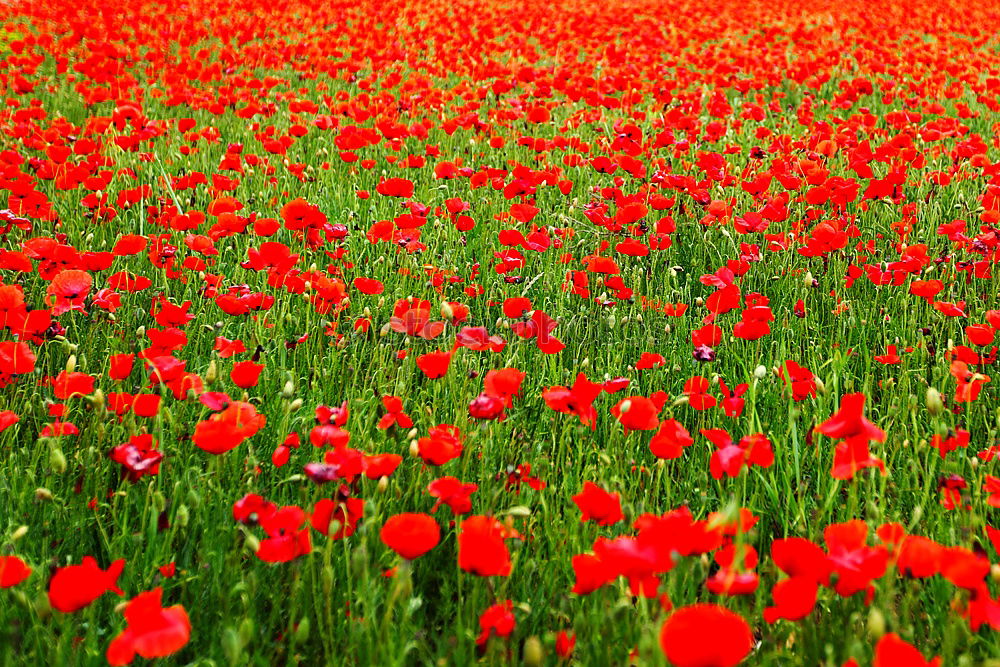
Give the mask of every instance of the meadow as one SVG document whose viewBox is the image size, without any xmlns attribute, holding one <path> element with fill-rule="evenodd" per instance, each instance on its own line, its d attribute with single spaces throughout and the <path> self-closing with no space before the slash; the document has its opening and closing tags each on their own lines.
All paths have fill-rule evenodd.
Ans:
<svg viewBox="0 0 1000 667">
<path fill-rule="evenodd" d="M 0 653 L 2 664 L 365 665 L 876 665 L 1000 665 L 1000 408 L 994 400 L 1000 241 L 1000 8 L 987 3 L 673 0 L 519 3 L 508 0 L 155 2 L 12 0 L 0 16 Z"/>
</svg>

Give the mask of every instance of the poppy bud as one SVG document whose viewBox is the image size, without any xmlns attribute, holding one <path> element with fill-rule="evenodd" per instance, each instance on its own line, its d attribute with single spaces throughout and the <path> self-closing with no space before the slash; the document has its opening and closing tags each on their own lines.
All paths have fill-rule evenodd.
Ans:
<svg viewBox="0 0 1000 667">
<path fill-rule="evenodd" d="M 182 504 L 178 508 L 174 518 L 175 524 L 178 528 L 183 528 L 187 526 L 189 521 L 189 511 L 186 505 Z"/>
<path fill-rule="evenodd" d="M 885 618 L 881 611 L 876 607 L 872 607 L 869 613 L 867 621 L 867 628 L 870 635 L 875 639 L 879 639 L 885 634 L 886 626 Z"/>
<path fill-rule="evenodd" d="M 50 453 L 49 463 L 52 470 L 55 474 L 61 475 L 66 471 L 67 465 L 66 457 L 60 448 L 53 448 Z"/>
<path fill-rule="evenodd" d="M 22 538 L 28 533 L 29 529 L 28 525 L 20 525 L 11 535 L 11 542 L 16 541 Z"/>
<path fill-rule="evenodd" d="M 321 572 L 321 579 L 324 596 L 328 598 L 332 593 L 335 579 L 335 573 L 331 565 L 325 565 Z"/>
<path fill-rule="evenodd" d="M 34 610 L 40 619 L 44 620 L 52 616 L 52 607 L 48 595 L 44 594 L 37 597 L 34 604 Z"/>
<path fill-rule="evenodd" d="M 35 490 L 35 496 L 36 500 L 43 501 L 51 501 L 54 497 L 52 493 L 47 488 L 40 487 Z"/>
<path fill-rule="evenodd" d="M 523 664 L 529 667 L 536 667 L 544 664 L 544 651 L 540 639 L 536 636 L 531 636 L 525 640 L 523 648 Z"/>
<path fill-rule="evenodd" d="M 296 628 L 293 640 L 294 644 L 301 644 L 307 641 L 310 633 L 310 622 L 308 617 L 303 617 L 300 621 Z"/>
<path fill-rule="evenodd" d="M 384 337 L 388 334 L 391 329 L 391 322 L 387 322 L 380 328 L 379 335 L 380 337 Z"/>
<path fill-rule="evenodd" d="M 166 500 L 164 496 L 161 492 L 158 491 L 153 494 L 153 506 L 156 512 L 163 512 L 166 507 Z"/>
<path fill-rule="evenodd" d="M 413 439 L 417 437 L 419 432 L 416 428 L 411 428 L 406 437 L 410 439 Z"/>
<path fill-rule="evenodd" d="M 389 480 L 387 476 L 381 476 L 377 484 L 377 489 L 379 493 L 385 493 L 388 487 Z"/>
<path fill-rule="evenodd" d="M 996 581 L 1000 581 L 1000 564 L 991 564 L 990 575 L 992 580 Z"/>
<path fill-rule="evenodd" d="M 446 301 L 441 304 L 440 308 L 441 316 L 446 319 L 450 320 L 454 319 L 454 310 L 449 303 Z"/>
<path fill-rule="evenodd" d="M 925 398 L 925 404 L 928 411 L 932 416 L 938 416 L 943 413 L 944 408 L 943 401 L 940 393 L 935 387 L 928 387 Z"/>
<path fill-rule="evenodd" d="M 814 278 L 810 271 L 807 271 L 803 277 L 803 284 L 807 287 L 812 287 Z"/>
<path fill-rule="evenodd" d="M 619 405 L 619 409 L 620 413 L 624 415 L 624 414 L 628 413 L 632 406 L 632 403 L 630 399 L 626 399 Z"/>
<path fill-rule="evenodd" d="M 194 489 L 189 489 L 186 499 L 186 503 L 190 506 L 194 508 L 198 508 L 201 504 L 201 500 L 199 495 Z"/>
<path fill-rule="evenodd" d="M 97 411 L 99 416 L 103 416 L 103 409 L 105 405 L 105 396 L 103 392 L 100 388 L 97 388 L 91 398 L 90 401 L 91 406 Z"/>
<path fill-rule="evenodd" d="M 415 457 L 419 456 L 419 447 L 417 439 L 411 439 L 409 447 L 409 452 L 411 456 Z"/>
<path fill-rule="evenodd" d="M 218 371 L 215 359 L 213 359 L 210 363 L 204 377 L 205 383 L 208 385 L 212 385 L 217 380 L 218 376 Z"/>
<path fill-rule="evenodd" d="M 299 398 L 294 399 L 289 405 L 289 411 L 294 412 L 301 408 L 303 404 L 303 399 Z"/>
<path fill-rule="evenodd" d="M 239 660 L 243 647 L 237 632 L 232 628 L 226 628 L 223 633 L 222 638 L 222 648 L 229 664 L 236 664 Z"/>
<path fill-rule="evenodd" d="M 290 378 L 284 385 L 282 390 L 282 394 L 283 398 L 287 399 L 291 399 L 294 393 L 294 383 Z"/>
<path fill-rule="evenodd" d="M 145 336 L 145 326 L 140 325 L 136 330 L 136 336 L 137 338 L 141 338 Z"/>
<path fill-rule="evenodd" d="M 828 395 L 828 391 L 826 386 L 824 382 L 820 378 L 816 377 L 815 382 L 816 388 L 818 393 L 824 396 Z"/>
</svg>

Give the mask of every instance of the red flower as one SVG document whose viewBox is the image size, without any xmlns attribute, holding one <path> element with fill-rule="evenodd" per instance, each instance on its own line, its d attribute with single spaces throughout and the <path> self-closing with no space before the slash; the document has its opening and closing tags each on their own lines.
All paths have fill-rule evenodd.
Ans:
<svg viewBox="0 0 1000 667">
<path fill-rule="evenodd" d="M 0 345 L 0 374 L 15 375 L 30 373 L 34 370 L 36 358 L 28 344 L 22 342 L 2 341 Z"/>
<path fill-rule="evenodd" d="M 219 455 L 236 447 L 262 429 L 266 423 L 266 417 L 257 413 L 253 404 L 235 401 L 231 403 L 223 410 L 196 425 L 192 439 L 196 446 L 212 454 Z"/>
<path fill-rule="evenodd" d="M 817 427 L 817 431 L 831 438 L 840 439 L 858 438 L 867 441 L 885 442 L 886 433 L 866 419 L 863 414 L 865 395 L 861 393 L 843 395 L 839 411 Z"/>
<path fill-rule="evenodd" d="M 659 425 L 658 414 L 660 409 L 653 401 L 644 396 L 631 396 L 621 400 L 611 408 L 611 412 L 619 421 L 627 432 L 633 430 L 655 430 Z"/>
<path fill-rule="evenodd" d="M 575 634 L 568 633 L 563 629 L 556 634 L 555 647 L 557 655 L 562 659 L 569 659 L 572 655 L 574 651 L 576 642 L 576 638 Z"/>
<path fill-rule="evenodd" d="M 608 526 L 623 520 L 618 493 L 610 493 L 602 489 L 591 482 L 586 481 L 582 492 L 572 497 L 574 502 L 582 512 L 581 523 L 592 519 L 602 526 Z"/>
<path fill-rule="evenodd" d="M 873 667 L 936 667 L 941 664 L 941 657 L 936 657 L 929 661 L 925 660 L 918 649 L 904 640 L 894 633 L 888 633 L 881 638 L 875 648 Z"/>
<path fill-rule="evenodd" d="M 380 535 L 382 541 L 402 557 L 408 560 L 412 560 L 418 558 L 437 546 L 440 540 L 440 529 L 436 521 L 427 514 L 417 513 L 404 513 L 390 517 L 383 526 Z"/>
<path fill-rule="evenodd" d="M 52 300 L 51 312 L 55 316 L 61 315 L 71 310 L 84 311 L 84 304 L 93 284 L 93 279 L 88 272 L 74 269 L 62 270 L 54 276 L 47 289 L 47 293 Z"/>
<path fill-rule="evenodd" d="M 492 634 L 505 639 L 510 636 L 515 628 L 516 622 L 513 613 L 513 603 L 509 599 L 488 608 L 481 614 L 479 621 L 481 632 L 475 643 L 483 648 Z"/>
<path fill-rule="evenodd" d="M 124 631 L 112 640 L 107 650 L 107 659 L 110 665 L 127 665 L 133 660 L 136 654 L 147 659 L 169 656 L 175 653 L 188 643 L 191 631 L 191 625 L 185 609 L 180 605 L 163 608 L 162 603 L 162 588 L 157 588 L 151 591 L 139 594 L 126 605 L 124 612 L 127 625 Z"/>
<path fill-rule="evenodd" d="M 21 559 L 15 556 L 0 556 L 0 588 L 8 588 L 17 585 L 26 579 L 32 573 L 32 568 L 28 567 Z"/>
<path fill-rule="evenodd" d="M 320 533 L 335 541 L 353 535 L 359 522 L 363 515 L 364 505 L 364 499 L 347 497 L 339 500 L 323 499 L 315 504 L 310 520 L 311 526 Z"/>
<path fill-rule="evenodd" d="M 603 391 L 602 385 L 591 382 L 587 379 L 584 373 L 579 373 L 572 387 L 556 386 L 546 388 L 542 395 L 548 407 L 561 413 L 577 415 L 583 424 L 596 429 L 596 411 L 593 406 L 593 402 Z"/>
<path fill-rule="evenodd" d="M 248 389 L 257 385 L 259 380 L 260 375 L 265 366 L 251 361 L 243 361 L 235 363 L 230 373 L 230 378 L 235 385 L 243 389 Z"/>
<path fill-rule="evenodd" d="M 454 515 L 458 515 L 470 512 L 472 508 L 470 495 L 478 489 L 478 484 L 464 484 L 455 477 L 446 476 L 432 481 L 427 488 L 430 495 L 438 500 L 430 511 L 435 512 L 441 504 L 446 504 L 452 511 Z"/>
<path fill-rule="evenodd" d="M 115 560 L 107 570 L 100 569 L 94 557 L 86 556 L 80 565 L 69 566 L 58 569 L 50 580 L 48 594 L 51 606 L 59 611 L 69 613 L 84 608 L 106 592 L 111 591 L 119 595 L 125 594 L 116 584 L 125 565 L 125 559 Z"/>
<path fill-rule="evenodd" d="M 753 637 L 748 624 L 741 616 L 718 605 L 704 603 L 678 609 L 665 621 L 660 634 L 660 644 L 668 660 L 677 667 L 729 667 L 739 664 L 750 652 L 753 645 Z"/>
<path fill-rule="evenodd" d="M 262 541 L 256 555 L 262 560 L 269 562 L 288 562 L 311 551 L 311 542 L 308 527 L 302 529 L 302 525 L 306 518 L 305 512 L 297 506 L 284 506 L 269 514 L 259 517 L 259 524 L 264 530 L 268 537 Z"/>
<path fill-rule="evenodd" d="M 144 475 L 156 475 L 159 471 L 159 465 L 163 458 L 163 453 L 157 450 L 152 434 L 141 434 L 130 437 L 129 442 L 115 447 L 110 454 L 110 459 L 122 465 L 124 469 L 123 473 L 127 476 L 130 482 L 136 482 Z"/>
<path fill-rule="evenodd" d="M 495 518 L 483 516 L 470 516 L 462 522 L 458 540 L 458 560 L 460 569 L 482 576 L 508 576 L 511 571 L 510 555 L 504 542 L 505 532 L 503 525 Z"/>
<path fill-rule="evenodd" d="M 441 465 L 461 456 L 463 449 L 461 434 L 457 427 L 447 424 L 440 424 L 429 429 L 429 435 L 418 439 L 418 453 L 425 462 L 432 465 Z"/>
</svg>

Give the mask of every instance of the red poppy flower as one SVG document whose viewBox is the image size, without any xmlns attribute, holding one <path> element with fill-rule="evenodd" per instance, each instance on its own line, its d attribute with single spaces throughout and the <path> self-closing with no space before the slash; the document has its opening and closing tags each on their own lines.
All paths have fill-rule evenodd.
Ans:
<svg viewBox="0 0 1000 667">
<path fill-rule="evenodd" d="M 585 480 L 583 491 L 573 497 L 573 501 L 582 512 L 581 523 L 592 519 L 602 526 L 608 526 L 623 520 L 618 493 L 609 493 L 591 482 Z"/>
<path fill-rule="evenodd" d="M 491 636 L 495 635 L 502 638 L 507 638 L 514 632 L 516 621 L 513 612 L 513 603 L 509 600 L 488 607 L 481 615 L 479 621 L 481 632 L 476 642 L 480 647 L 484 646 Z"/>
<path fill-rule="evenodd" d="M 504 543 L 505 531 L 502 524 L 494 518 L 483 516 L 471 516 L 462 521 L 458 542 L 458 560 L 460 569 L 482 576 L 508 576 L 512 568 L 509 551 Z"/>
<path fill-rule="evenodd" d="M 743 661 L 753 648 L 753 637 L 748 624 L 741 616 L 718 605 L 704 603 L 689 606 L 675 610 L 664 624 L 660 634 L 660 644 L 668 660 L 677 667 L 731 667 Z"/>
<path fill-rule="evenodd" d="M 51 606 L 59 611 L 67 613 L 76 611 L 87 606 L 106 592 L 110 591 L 123 596 L 124 592 L 116 584 L 125 566 L 125 559 L 115 560 L 106 571 L 99 568 L 94 558 L 86 555 L 80 565 L 67 566 L 57 570 L 50 580 L 49 584 L 48 595 Z"/>
<path fill-rule="evenodd" d="M 471 494 L 478 490 L 478 484 L 465 484 L 455 477 L 445 476 L 432 481 L 427 488 L 430 495 L 438 500 L 430 511 L 435 512 L 441 504 L 446 504 L 452 511 L 454 515 L 458 515 L 470 512 L 472 508 Z"/>
<path fill-rule="evenodd" d="M 191 631 L 191 624 L 184 608 L 180 604 L 164 608 L 162 604 L 162 588 L 157 588 L 151 591 L 139 594 L 126 605 L 124 612 L 127 625 L 124 631 L 112 640 L 107 650 L 107 659 L 110 665 L 128 665 L 136 655 L 149 659 L 173 655 L 189 642 Z"/>
<path fill-rule="evenodd" d="M 30 576 L 32 569 L 25 564 L 21 559 L 15 556 L 0 556 L 0 588 L 10 588 L 22 582 Z"/>
<path fill-rule="evenodd" d="M 941 657 L 936 657 L 931 660 L 925 660 L 918 649 L 904 640 L 894 633 L 888 633 L 881 638 L 875 648 L 875 654 L 872 667 L 938 667 L 941 663 Z"/>
<path fill-rule="evenodd" d="M 440 540 L 440 529 L 437 522 L 430 515 L 419 513 L 405 513 L 392 516 L 383 525 L 380 535 L 382 541 L 402 557 L 408 560 L 412 560 L 418 558 L 437 546 Z"/>
<path fill-rule="evenodd" d="M 56 316 L 61 315 L 72 310 L 84 311 L 84 304 L 93 284 L 93 279 L 88 272 L 74 269 L 62 270 L 54 276 L 46 291 L 52 301 L 52 314 Z"/>
</svg>

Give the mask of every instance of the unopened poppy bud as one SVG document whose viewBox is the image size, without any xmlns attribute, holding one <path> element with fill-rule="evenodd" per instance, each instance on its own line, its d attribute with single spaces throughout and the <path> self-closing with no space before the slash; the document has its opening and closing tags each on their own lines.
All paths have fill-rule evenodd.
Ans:
<svg viewBox="0 0 1000 667">
<path fill-rule="evenodd" d="M 441 304 L 440 308 L 441 316 L 446 319 L 450 320 L 454 319 L 454 310 L 449 303 L 445 301 Z"/>
<path fill-rule="evenodd" d="M 254 622 L 251 618 L 247 617 L 241 621 L 239 628 L 239 636 L 241 643 L 245 646 L 254 638 L 255 634 Z"/>
<path fill-rule="evenodd" d="M 302 407 L 303 403 L 303 399 L 299 398 L 294 399 L 289 405 L 289 410 L 292 412 L 296 411 Z"/>
<path fill-rule="evenodd" d="M 189 489 L 187 494 L 186 501 L 187 505 L 194 508 L 198 508 L 201 503 L 201 499 L 199 494 L 193 489 Z"/>
<path fill-rule="evenodd" d="M 153 495 L 152 499 L 154 508 L 156 512 L 163 512 L 166 507 L 166 501 L 165 497 L 161 492 L 157 491 Z"/>
<path fill-rule="evenodd" d="M 387 322 L 379 329 L 379 337 L 385 337 L 391 330 L 391 322 Z"/>
<path fill-rule="evenodd" d="M 67 461 L 65 456 L 61 449 L 53 448 L 50 453 L 49 463 L 52 470 L 56 474 L 61 475 L 67 470 Z"/>
<path fill-rule="evenodd" d="M 380 308 L 384 307 L 386 303 L 386 299 L 383 295 L 382 297 L 380 297 L 377 303 L 377 307 Z"/>
<path fill-rule="evenodd" d="M 260 547 L 260 542 L 255 536 L 247 534 L 244 539 L 245 540 L 245 544 L 250 551 L 256 554 Z"/>
<path fill-rule="evenodd" d="M 525 640 L 523 651 L 523 664 L 529 667 L 536 667 L 544 664 L 544 652 L 542 644 L 540 640 L 537 636 L 531 636 Z"/>
<path fill-rule="evenodd" d="M 821 379 L 817 377 L 815 381 L 816 388 L 818 393 L 825 396 L 829 393 L 825 384 Z"/>
<path fill-rule="evenodd" d="M 48 594 L 41 594 L 35 600 L 34 609 L 40 620 L 45 620 L 52 616 L 52 609 Z M 27 602 L 26 597 L 24 602 Z"/>
<path fill-rule="evenodd" d="M 758 379 L 763 379 L 767 374 L 767 368 L 763 365 L 759 365 L 755 367 L 753 373 L 754 377 Z"/>
<path fill-rule="evenodd" d="M 991 565 L 990 574 L 992 580 L 996 581 L 1000 581 L 1000 564 L 995 563 Z"/>
<path fill-rule="evenodd" d="M 619 405 L 619 410 L 621 414 L 625 414 L 630 411 L 631 407 L 632 407 L 632 403 L 630 399 L 626 399 Z"/>
<path fill-rule="evenodd" d="M 183 528 L 188 525 L 190 516 L 188 508 L 186 505 L 182 504 L 178 508 L 174 518 L 175 525 L 179 528 Z"/>
<path fill-rule="evenodd" d="M 814 278 L 810 271 L 807 271 L 803 277 L 803 284 L 807 287 L 812 287 Z"/>
<path fill-rule="evenodd" d="M 582 368 L 589 368 L 591 364 L 589 357 L 587 357 L 582 360 L 580 364 Z"/>
<path fill-rule="evenodd" d="M 145 336 L 145 326 L 140 325 L 136 330 L 136 336 L 137 338 L 141 338 Z"/>
<path fill-rule="evenodd" d="M 703 306 L 705 302 L 703 298 L 699 296 L 700 297 L 696 297 L 695 302 L 696 306 Z"/>
<path fill-rule="evenodd" d="M 24 537 L 28 532 L 30 528 L 26 525 L 20 525 L 11 535 L 11 541 L 16 541 Z"/>
<path fill-rule="evenodd" d="M 935 387 L 928 387 L 925 398 L 925 404 L 928 411 L 932 416 L 938 416 L 943 413 L 944 408 L 943 401 L 940 393 Z"/>
<path fill-rule="evenodd" d="M 885 618 L 881 611 L 876 607 L 872 607 L 869 612 L 867 623 L 867 628 L 870 635 L 875 639 L 879 639 L 885 634 L 886 626 Z"/>
<path fill-rule="evenodd" d="M 411 439 L 409 447 L 409 452 L 411 456 L 416 457 L 419 455 L 419 447 L 417 439 Z"/>
<path fill-rule="evenodd" d="M 332 593 L 335 579 L 335 575 L 333 567 L 329 565 L 325 565 L 321 571 L 321 581 L 323 592 L 325 597 L 329 597 Z"/>
<path fill-rule="evenodd" d="M 90 403 L 93 408 L 98 411 L 98 415 L 103 415 L 103 409 L 105 405 L 105 396 L 103 390 L 99 388 L 97 388 L 91 398 Z"/>
<path fill-rule="evenodd" d="M 205 383 L 209 385 L 214 384 L 218 377 L 218 370 L 217 365 L 215 360 L 213 358 L 210 363 L 204 377 Z"/>
<path fill-rule="evenodd" d="M 377 489 L 379 493 L 385 493 L 388 488 L 389 481 L 388 477 L 383 475 L 379 480 L 377 484 Z"/>
<path fill-rule="evenodd" d="M 406 437 L 410 439 L 415 439 L 418 435 L 418 430 L 415 428 L 411 428 L 408 432 Z"/>
<path fill-rule="evenodd" d="M 294 393 L 294 385 L 293 381 L 289 379 L 284 385 L 282 391 L 282 396 L 286 399 L 291 399 Z"/>
<path fill-rule="evenodd" d="M 239 662 L 243 647 L 238 634 L 236 630 L 231 627 L 224 629 L 221 640 L 222 648 L 227 660 L 231 665 Z"/>
<path fill-rule="evenodd" d="M 77 358 L 75 354 L 71 354 L 67 359 L 65 368 L 67 373 L 72 373 L 75 371 L 77 363 Z"/>
<path fill-rule="evenodd" d="M 35 496 L 36 500 L 43 501 L 51 501 L 54 497 L 50 490 L 44 487 L 40 487 L 35 489 Z"/>
</svg>

